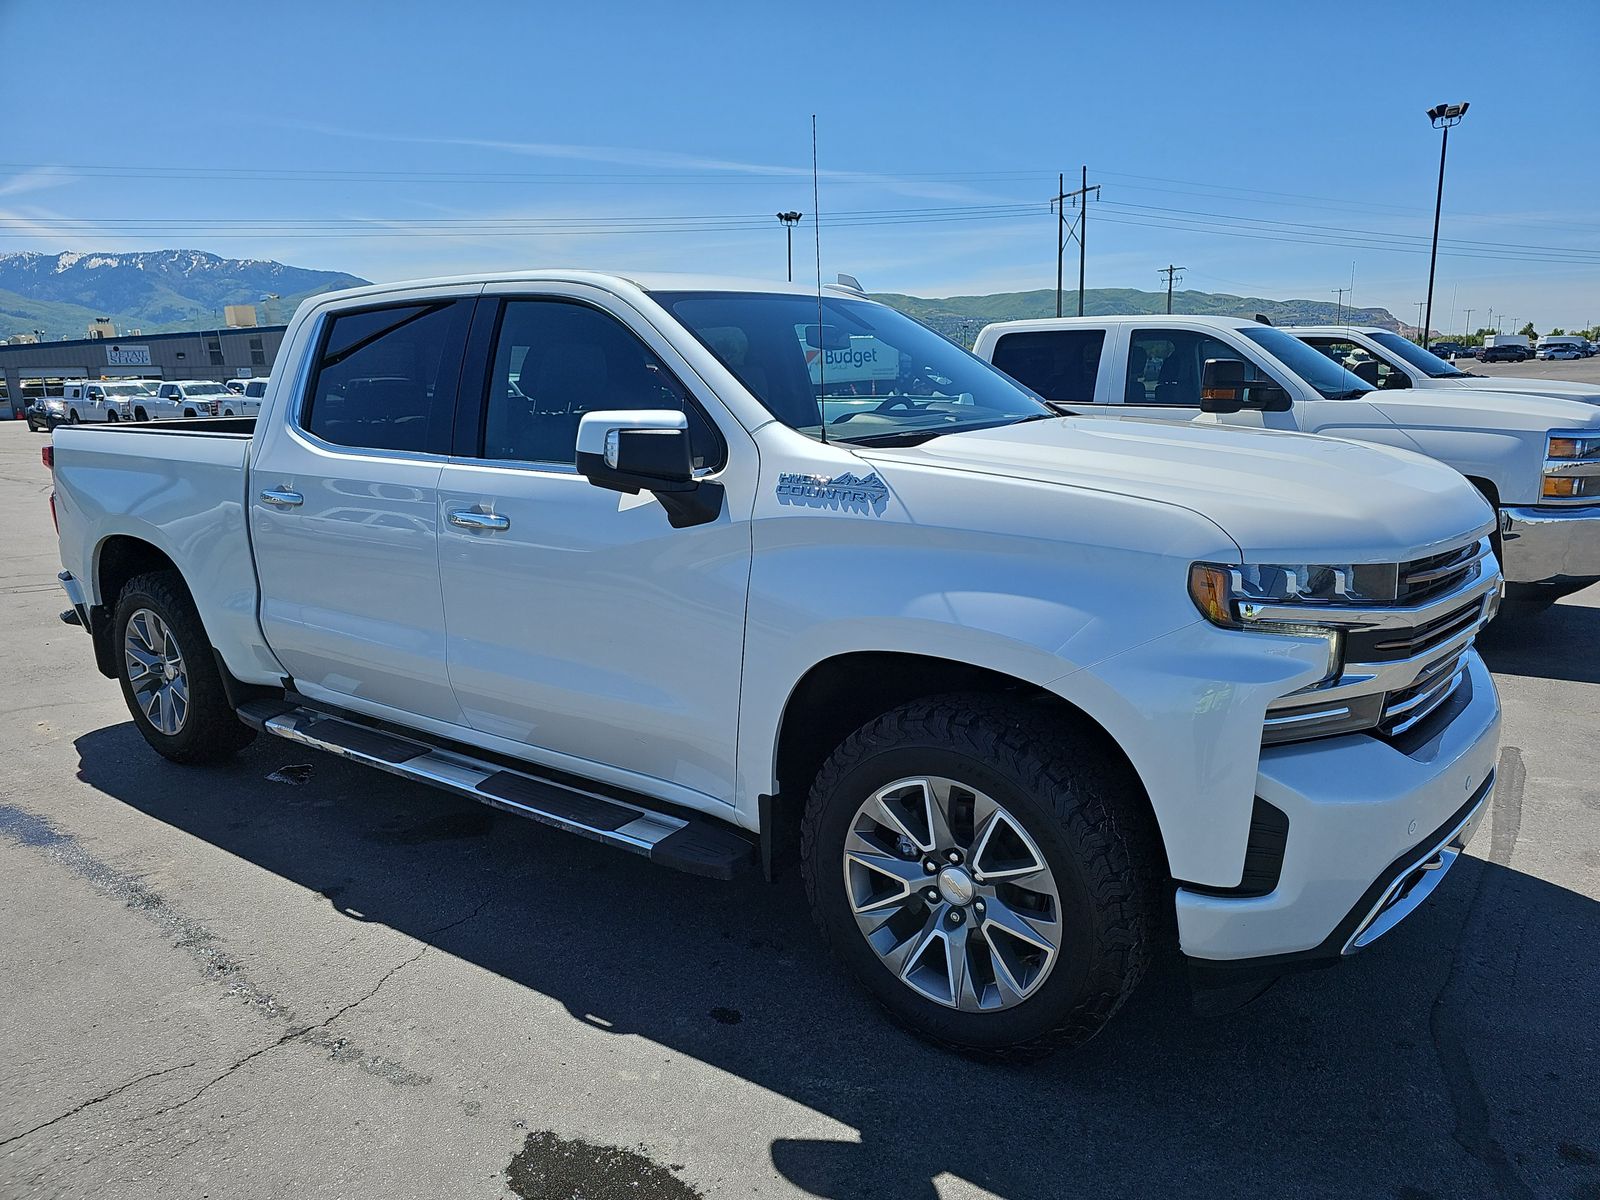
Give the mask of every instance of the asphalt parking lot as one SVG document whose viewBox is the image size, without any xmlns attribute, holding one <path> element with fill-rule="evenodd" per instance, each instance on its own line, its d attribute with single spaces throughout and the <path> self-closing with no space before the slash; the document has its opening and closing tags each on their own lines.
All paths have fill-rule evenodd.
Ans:
<svg viewBox="0 0 1600 1200">
<path fill-rule="evenodd" d="M 7 607 L 0 676 L 0 1195 L 154 1197 L 878 1197 L 1251 1196 L 1600 1198 L 1600 586 L 1567 599 L 1541 618 L 1491 628 L 1482 645 L 1505 704 L 1504 748 L 1492 817 L 1432 903 L 1382 942 L 1336 969 L 1290 978 L 1244 1010 L 1197 1016 L 1173 971 L 1154 977 L 1106 1033 L 1081 1052 L 1025 1068 L 981 1065 L 934 1050 L 895 1030 L 832 969 L 813 936 L 798 882 L 717 884 L 687 876 L 277 740 L 262 739 L 224 768 L 175 768 L 146 748 L 78 629 L 63 626 L 40 435 L 13 421 L 0 426 L 0 589 Z M 1600 359 L 1475 370 L 1600 380 Z"/>
</svg>

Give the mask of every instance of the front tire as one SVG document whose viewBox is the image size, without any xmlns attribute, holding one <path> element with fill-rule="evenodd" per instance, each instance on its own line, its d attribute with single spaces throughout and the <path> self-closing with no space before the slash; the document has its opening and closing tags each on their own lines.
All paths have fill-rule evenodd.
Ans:
<svg viewBox="0 0 1600 1200">
<path fill-rule="evenodd" d="M 115 609 L 112 632 L 123 694 L 136 726 L 152 748 L 171 761 L 188 764 L 224 761 L 255 739 L 255 731 L 238 720 L 229 702 L 213 652 L 191 597 L 176 571 L 157 571 L 138 576 L 126 583 Z"/>
<path fill-rule="evenodd" d="M 136 421 L 143 422 L 148 421 L 148 416 L 146 410 L 143 408 L 136 408 L 134 418 Z"/>
<path fill-rule="evenodd" d="M 957 695 L 918 701 L 883 715 L 848 738 L 825 763 L 813 786 L 802 825 L 802 869 L 815 920 L 837 956 L 899 1023 L 936 1043 L 993 1057 L 1030 1059 L 1083 1043 L 1097 1033 L 1129 996 L 1147 968 L 1155 927 L 1158 878 L 1137 786 L 1091 740 L 1026 705 L 986 695 Z"/>
</svg>

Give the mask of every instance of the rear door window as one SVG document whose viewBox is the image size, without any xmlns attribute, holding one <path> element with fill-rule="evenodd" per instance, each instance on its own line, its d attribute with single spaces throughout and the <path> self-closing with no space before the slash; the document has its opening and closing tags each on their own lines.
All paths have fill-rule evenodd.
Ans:
<svg viewBox="0 0 1600 1200">
<path fill-rule="evenodd" d="M 1074 329 L 1022 332 L 1003 335 L 997 342 L 992 357 L 995 366 L 1048 400 L 1075 403 L 1093 403 L 1096 397 L 1096 385 L 1105 338 L 1105 330 Z"/>
<path fill-rule="evenodd" d="M 464 336 L 473 303 L 464 299 L 443 301 L 337 313 L 329 323 L 300 423 L 305 430 L 328 443 L 355 448 L 425 453 L 448 453 Z"/>
</svg>

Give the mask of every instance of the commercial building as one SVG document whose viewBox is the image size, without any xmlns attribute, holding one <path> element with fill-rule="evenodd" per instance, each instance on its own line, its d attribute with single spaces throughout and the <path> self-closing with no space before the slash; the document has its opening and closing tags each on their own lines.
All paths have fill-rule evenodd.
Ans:
<svg viewBox="0 0 1600 1200">
<path fill-rule="evenodd" d="M 0 420 L 14 417 L 29 397 L 59 394 L 68 381 L 107 379 L 200 379 L 221 381 L 269 374 L 286 326 L 232 328 L 114 338 L 93 338 L 0 345 Z"/>
</svg>

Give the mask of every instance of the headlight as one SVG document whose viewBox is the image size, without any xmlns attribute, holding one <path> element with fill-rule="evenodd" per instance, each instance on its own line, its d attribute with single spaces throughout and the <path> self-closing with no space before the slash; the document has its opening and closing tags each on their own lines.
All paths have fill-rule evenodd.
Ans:
<svg viewBox="0 0 1600 1200">
<path fill-rule="evenodd" d="M 1551 459 L 1564 460 L 1573 460 L 1600 457 L 1600 433 L 1575 432 L 1571 433 L 1557 431 L 1548 435 L 1547 457 Z"/>
<path fill-rule="evenodd" d="M 1542 499 L 1576 499 L 1600 497 L 1600 432 L 1589 430 L 1574 431 L 1551 431 L 1547 438 L 1546 460 L 1542 477 L 1540 495 Z"/>
<path fill-rule="evenodd" d="M 1339 627 L 1316 623 L 1312 609 L 1319 604 L 1371 604 L 1385 601 L 1378 592 L 1385 568 L 1352 564 L 1230 565 L 1199 562 L 1191 566 L 1188 585 L 1191 598 L 1203 616 L 1218 627 L 1318 640 L 1326 647 L 1327 657 L 1323 681 L 1337 677 L 1342 668 L 1343 632 Z M 1280 605 L 1304 605 L 1311 620 L 1286 620 L 1261 614 L 1263 607 Z M 1392 603 L 1395 569 L 1388 567 L 1388 600 Z M 1373 594 L 1363 594 L 1361 588 L 1373 589 Z"/>
</svg>

